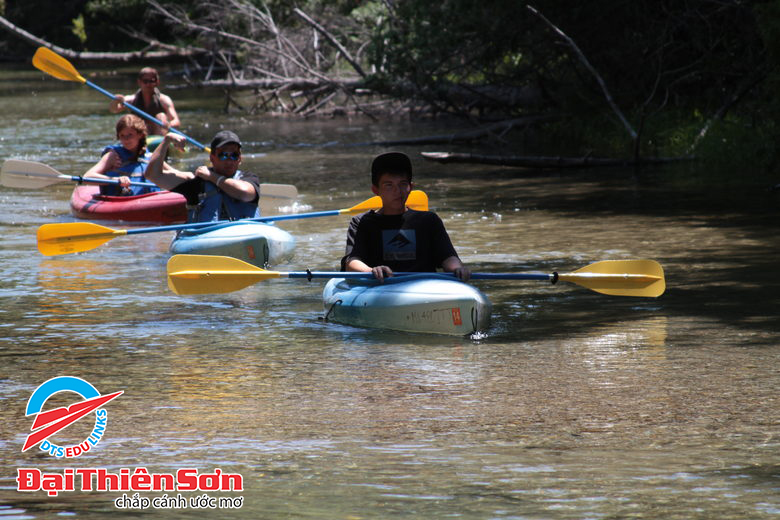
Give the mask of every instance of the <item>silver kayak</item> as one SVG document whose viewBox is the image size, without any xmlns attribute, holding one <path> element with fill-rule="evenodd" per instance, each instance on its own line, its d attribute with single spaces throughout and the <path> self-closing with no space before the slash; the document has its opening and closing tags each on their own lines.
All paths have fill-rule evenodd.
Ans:
<svg viewBox="0 0 780 520">
<path fill-rule="evenodd" d="M 172 241 L 170 248 L 171 254 L 191 254 L 227 256 L 239 259 L 259 267 L 280 263 L 291 258 L 294 252 L 295 240 L 293 236 L 276 226 L 257 222 L 236 221 L 217 224 L 203 228 L 182 230 Z"/>
<path fill-rule="evenodd" d="M 483 293 L 471 285 L 446 277 L 438 276 L 434 273 L 422 273 L 418 275 L 392 277 L 381 284 L 373 280 L 333 278 L 326 285 L 323 291 L 323 300 L 327 320 L 354 326 L 417 332 L 464 336 L 488 328 L 490 321 L 491 303 Z"/>
</svg>

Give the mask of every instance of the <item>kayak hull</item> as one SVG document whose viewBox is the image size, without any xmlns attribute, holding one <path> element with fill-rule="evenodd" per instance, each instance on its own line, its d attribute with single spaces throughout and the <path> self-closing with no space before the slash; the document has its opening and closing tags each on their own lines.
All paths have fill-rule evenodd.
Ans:
<svg viewBox="0 0 780 520">
<path fill-rule="evenodd" d="M 162 191 L 133 196 L 111 196 L 101 195 L 98 186 L 90 185 L 75 186 L 70 202 L 72 214 L 79 218 L 89 220 L 111 220 L 136 222 L 175 223 L 184 222 L 186 218 L 186 202 L 184 197 L 180 194 L 167 191 Z"/>
<path fill-rule="evenodd" d="M 295 238 L 287 232 L 275 226 L 256 222 L 235 221 L 216 224 L 208 227 L 190 230 L 182 230 L 173 240 L 170 247 L 171 254 L 191 254 L 227 256 L 239 259 L 259 267 L 277 264 L 289 259 L 293 256 L 295 245 Z"/>
<path fill-rule="evenodd" d="M 474 287 L 456 280 L 421 274 L 409 276 L 391 278 L 382 284 L 369 280 L 334 278 L 327 283 L 323 291 L 323 299 L 327 320 L 354 326 L 414 332 L 463 336 L 489 328 L 491 303 L 483 293 Z"/>
</svg>

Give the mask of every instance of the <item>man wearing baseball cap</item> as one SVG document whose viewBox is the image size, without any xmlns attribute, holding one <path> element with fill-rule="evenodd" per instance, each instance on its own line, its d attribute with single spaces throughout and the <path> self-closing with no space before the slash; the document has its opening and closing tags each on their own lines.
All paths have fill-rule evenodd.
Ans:
<svg viewBox="0 0 780 520">
<path fill-rule="evenodd" d="M 372 210 L 352 218 L 348 231 L 346 252 L 342 260 L 342 270 L 351 271 L 372 272 L 377 280 L 393 275 L 393 271 L 404 272 L 434 272 L 439 268 L 452 273 L 465 282 L 470 278 L 470 271 L 460 260 L 440 218 L 433 212 L 412 210 L 405 205 L 413 186 L 412 179 L 412 165 L 408 156 L 401 152 L 387 152 L 376 157 L 371 164 L 372 191 L 382 199 L 382 208 L 377 211 Z"/>
<path fill-rule="evenodd" d="M 186 139 L 181 135 L 169 132 L 153 153 L 146 171 L 146 178 L 164 189 L 180 193 L 186 197 L 188 212 L 188 222 L 205 222 L 223 220 L 235 220 L 245 218 L 255 218 L 260 216 L 258 205 L 260 180 L 255 174 L 244 172 L 238 169 L 241 163 L 241 141 L 233 131 L 221 130 L 213 137 L 210 147 L 210 159 L 212 166 L 200 166 L 193 172 L 163 172 L 162 166 L 168 147 L 172 143 L 182 147 Z"/>
</svg>

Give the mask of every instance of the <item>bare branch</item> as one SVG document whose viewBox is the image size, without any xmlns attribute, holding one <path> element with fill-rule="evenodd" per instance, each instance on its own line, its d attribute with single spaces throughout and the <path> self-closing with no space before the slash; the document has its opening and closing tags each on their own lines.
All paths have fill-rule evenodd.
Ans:
<svg viewBox="0 0 780 520">
<path fill-rule="evenodd" d="M 526 8 L 536 15 L 548 25 L 569 44 L 585 67 L 588 69 L 598 82 L 608 103 L 630 135 L 633 140 L 637 140 L 637 134 L 615 103 L 601 76 L 591 64 L 573 40 L 560 29 L 551 22 L 532 6 L 527 5 Z"/>
<path fill-rule="evenodd" d="M 150 42 L 151 46 L 167 49 L 162 51 L 153 51 L 145 50 L 119 53 L 113 52 L 82 52 L 60 47 L 35 36 L 0 16 L 0 27 L 33 45 L 45 47 L 67 58 L 85 61 L 118 61 L 122 62 L 139 61 L 162 61 L 199 55 L 204 53 L 202 49 L 165 46 L 157 42 Z"/>
<path fill-rule="evenodd" d="M 704 125 L 695 138 L 689 149 L 689 153 L 692 153 L 708 133 L 711 127 L 715 122 L 723 119 L 732 106 L 736 105 L 747 93 L 763 81 L 767 76 L 765 72 L 760 72 L 752 78 L 748 78 L 725 102 L 719 109 Z"/>
<path fill-rule="evenodd" d="M 351 64 L 354 69 L 361 77 L 365 78 L 366 75 L 361 66 L 355 60 L 343 45 L 333 36 L 318 23 L 312 19 L 299 8 L 295 8 L 294 12 L 318 31 L 333 45 L 337 48 L 340 54 Z"/>
<path fill-rule="evenodd" d="M 295 57 L 279 49 L 253 39 L 212 28 L 187 20 L 183 20 L 178 18 L 168 11 L 155 0 L 147 0 L 158 12 L 179 25 L 183 25 L 190 30 L 204 34 L 208 34 L 221 37 L 225 39 L 247 44 L 256 48 L 284 57 L 306 72 L 325 81 L 331 81 L 328 77 L 313 69 L 306 64 L 301 62 Z"/>
</svg>

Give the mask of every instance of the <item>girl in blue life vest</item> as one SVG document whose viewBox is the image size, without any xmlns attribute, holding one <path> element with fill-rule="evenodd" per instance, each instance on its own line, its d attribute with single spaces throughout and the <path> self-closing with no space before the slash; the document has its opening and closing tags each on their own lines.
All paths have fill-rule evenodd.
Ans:
<svg viewBox="0 0 780 520">
<path fill-rule="evenodd" d="M 143 120 L 136 115 L 129 114 L 121 116 L 116 125 L 116 133 L 119 143 L 104 148 L 100 160 L 83 175 L 84 179 L 92 178 L 117 179 L 120 184 L 100 184 L 100 193 L 104 195 L 126 196 L 143 194 L 160 190 L 156 187 L 131 186 L 130 182 L 145 182 L 144 173 L 147 167 L 149 154 L 146 150 L 147 127 Z"/>
</svg>

